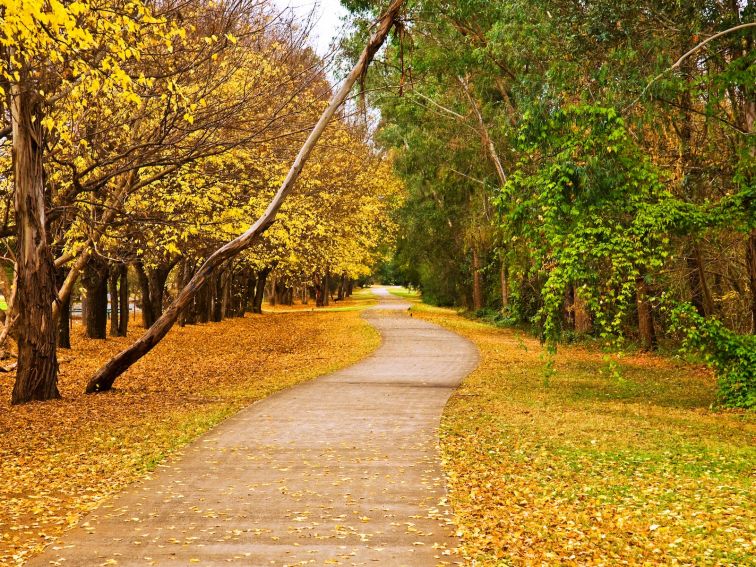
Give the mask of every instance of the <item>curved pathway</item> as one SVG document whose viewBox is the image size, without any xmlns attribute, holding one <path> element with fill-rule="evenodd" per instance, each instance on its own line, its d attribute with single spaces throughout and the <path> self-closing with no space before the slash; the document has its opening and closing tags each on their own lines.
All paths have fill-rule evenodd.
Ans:
<svg viewBox="0 0 756 567">
<path fill-rule="evenodd" d="M 477 365 L 477 351 L 470 342 L 435 325 L 408 316 L 409 305 L 377 287 L 380 303 L 364 315 L 382 334 L 383 344 L 374 354 L 356 365 L 279 393 L 250 406 L 185 448 L 150 478 L 105 503 L 42 555 L 31 561 L 31 565 L 95 566 L 100 565 L 338 565 L 434 565 L 456 562 L 443 499 L 445 491 L 437 453 L 437 429 L 443 408 L 454 387 Z"/>
</svg>

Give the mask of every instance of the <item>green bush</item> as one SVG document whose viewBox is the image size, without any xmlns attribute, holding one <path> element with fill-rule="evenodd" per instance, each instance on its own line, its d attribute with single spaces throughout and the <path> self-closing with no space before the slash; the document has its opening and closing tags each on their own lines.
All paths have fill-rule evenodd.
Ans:
<svg viewBox="0 0 756 567">
<path fill-rule="evenodd" d="M 676 307 L 673 313 L 674 327 L 684 335 L 683 346 L 684 350 L 701 354 L 709 367 L 713 369 L 717 378 L 719 401 L 723 406 L 750 409 L 756 408 L 756 335 L 743 335 L 735 333 L 724 326 L 718 319 L 702 317 L 689 303 Z"/>
</svg>

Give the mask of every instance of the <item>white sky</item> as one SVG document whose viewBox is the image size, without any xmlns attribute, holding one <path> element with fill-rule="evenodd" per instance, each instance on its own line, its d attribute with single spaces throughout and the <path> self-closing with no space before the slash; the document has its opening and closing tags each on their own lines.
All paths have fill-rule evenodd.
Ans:
<svg viewBox="0 0 756 567">
<path fill-rule="evenodd" d="M 312 43 L 319 55 L 323 56 L 329 53 L 329 48 L 333 38 L 341 35 L 342 23 L 340 19 L 347 13 L 338 0 L 275 0 L 280 7 L 291 7 L 298 16 L 305 18 L 314 8 L 316 21 L 313 32 Z"/>
</svg>

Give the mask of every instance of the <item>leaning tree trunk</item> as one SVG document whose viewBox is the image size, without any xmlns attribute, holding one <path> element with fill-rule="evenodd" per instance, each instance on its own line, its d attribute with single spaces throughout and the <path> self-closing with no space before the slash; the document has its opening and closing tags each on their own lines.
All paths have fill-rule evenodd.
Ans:
<svg viewBox="0 0 756 567">
<path fill-rule="evenodd" d="M 376 52 L 380 49 L 395 23 L 405 0 L 393 0 L 388 9 L 381 17 L 358 61 L 321 116 L 301 148 L 281 186 L 261 217 L 246 231 L 214 252 L 197 271 L 187 286 L 182 289 L 167 310 L 139 340 L 107 362 L 92 378 L 87 386 L 87 392 L 91 393 L 110 389 L 118 377 L 159 343 L 172 327 L 181 312 L 192 300 L 197 292 L 220 266 L 256 242 L 275 220 L 277 213 L 294 186 L 315 145 L 333 116 L 346 98 L 359 77 L 363 76 Z"/>
<path fill-rule="evenodd" d="M 128 327 L 130 312 L 128 273 L 128 268 L 126 263 L 120 264 L 118 269 L 119 283 L 119 307 L 118 336 L 126 337 L 128 333 Z"/>
<path fill-rule="evenodd" d="M 12 394 L 12 403 L 17 404 L 37 400 L 48 400 L 60 397 L 57 385 L 56 328 L 52 307 L 56 294 L 54 263 L 47 241 L 45 222 L 43 155 L 43 131 L 37 98 L 31 87 L 24 84 L 28 72 L 22 69 L 22 80 L 11 87 L 10 107 L 12 124 L 15 196 L 14 204 L 17 241 L 17 337 L 18 353 L 16 378 Z"/>
</svg>

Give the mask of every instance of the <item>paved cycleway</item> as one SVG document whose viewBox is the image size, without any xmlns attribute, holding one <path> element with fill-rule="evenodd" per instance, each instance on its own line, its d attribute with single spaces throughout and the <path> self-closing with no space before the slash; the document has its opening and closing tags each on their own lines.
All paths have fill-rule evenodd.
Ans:
<svg viewBox="0 0 756 567">
<path fill-rule="evenodd" d="M 419 566 L 457 563 L 446 509 L 443 505 L 445 490 L 438 457 L 438 424 L 445 403 L 455 387 L 477 365 L 477 351 L 470 342 L 435 325 L 408 316 L 409 305 L 378 287 L 379 304 L 365 312 L 365 318 L 381 332 L 383 343 L 375 353 L 358 364 L 268 397 L 235 415 L 193 443 L 146 479 L 105 503 L 30 565 L 94 566 L 99 565 L 344 565 Z"/>
</svg>

